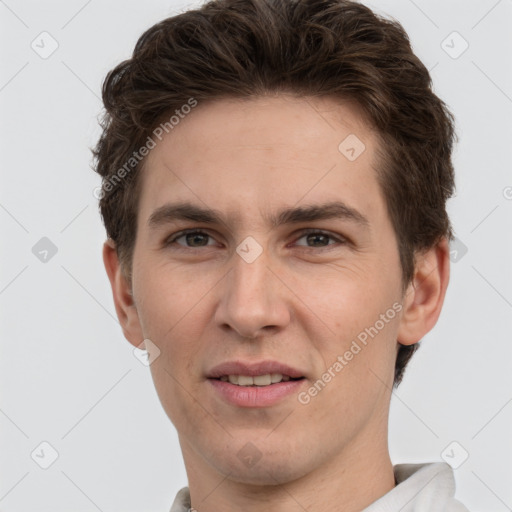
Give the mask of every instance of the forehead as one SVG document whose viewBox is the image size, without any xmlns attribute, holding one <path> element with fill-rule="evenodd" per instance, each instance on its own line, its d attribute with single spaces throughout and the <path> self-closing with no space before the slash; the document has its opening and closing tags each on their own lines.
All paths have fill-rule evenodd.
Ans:
<svg viewBox="0 0 512 512">
<path fill-rule="evenodd" d="M 349 135 L 365 140 L 365 144 L 374 145 L 374 136 L 372 128 L 366 122 L 361 108 L 353 102 L 346 102 L 329 97 L 311 98 L 302 98 L 286 94 L 282 94 L 275 96 L 259 96 L 238 99 L 228 98 L 200 103 L 187 115 L 182 115 L 180 120 L 174 115 L 173 126 L 167 129 L 163 139 L 149 156 L 149 161 L 162 156 L 167 147 L 181 145 L 183 149 L 200 146 L 206 151 L 239 154 L 242 148 L 263 154 L 266 152 L 275 154 L 280 149 L 287 147 L 297 152 L 310 153 L 325 150 L 338 156 L 339 144 Z M 203 155 L 188 155 L 199 158 Z"/>
<path fill-rule="evenodd" d="M 147 219 L 153 209 L 172 199 L 194 201 L 212 207 L 222 206 L 234 212 L 258 213 L 278 205 L 342 199 L 365 210 L 376 209 L 381 198 L 375 171 L 375 155 L 378 142 L 374 131 L 365 121 L 360 109 L 356 105 L 329 98 L 301 98 L 285 95 L 270 97 L 256 97 L 248 99 L 224 99 L 198 105 L 155 145 L 146 159 L 141 178 L 142 189 L 140 214 Z"/>
</svg>

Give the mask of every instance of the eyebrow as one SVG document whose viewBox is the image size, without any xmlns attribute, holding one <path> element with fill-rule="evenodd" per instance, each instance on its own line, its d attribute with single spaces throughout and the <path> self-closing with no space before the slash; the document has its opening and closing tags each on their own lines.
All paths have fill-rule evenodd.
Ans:
<svg viewBox="0 0 512 512">
<path fill-rule="evenodd" d="M 285 208 L 276 214 L 264 215 L 265 219 L 272 229 L 282 225 L 331 219 L 339 219 L 351 221 L 363 227 L 368 228 L 370 224 L 367 218 L 357 210 L 340 201 L 336 201 L 323 204 L 317 204 L 300 207 Z M 201 207 L 187 202 L 180 203 L 168 203 L 154 210 L 147 222 L 149 228 L 156 228 L 174 221 L 184 220 L 207 224 L 226 224 L 220 211 L 214 209 Z"/>
</svg>

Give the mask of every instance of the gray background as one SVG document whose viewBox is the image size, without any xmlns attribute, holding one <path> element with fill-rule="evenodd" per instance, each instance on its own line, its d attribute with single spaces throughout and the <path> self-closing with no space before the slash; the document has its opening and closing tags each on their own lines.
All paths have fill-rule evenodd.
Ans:
<svg viewBox="0 0 512 512">
<path fill-rule="evenodd" d="M 123 337 L 115 315 L 111 294 L 100 256 L 104 233 L 93 192 L 100 180 L 90 169 L 90 148 L 99 136 L 100 89 L 103 77 L 120 60 L 128 58 L 139 35 L 152 24 L 191 5 L 169 1 L 73 0 L 66 1 L 0 0 L 1 65 L 0 70 L 1 161 L 0 220 L 2 239 L 0 282 L 1 339 L 0 374 L 0 511 L 168 511 L 177 490 L 187 482 L 175 431 L 161 408 L 147 368 L 134 356 L 132 347 Z M 367 4 L 400 20 L 410 35 L 416 52 L 432 72 L 436 91 L 455 113 L 460 141 L 454 154 L 458 191 L 448 206 L 460 242 L 454 247 L 451 283 L 440 322 L 424 340 L 391 404 L 390 446 L 393 463 L 448 460 L 456 467 L 457 495 L 472 511 L 501 512 L 512 509 L 512 379 L 510 370 L 512 313 L 512 180 L 510 152 L 512 137 L 511 0 L 460 1 L 386 0 Z M 39 466 L 51 463 L 52 449 L 40 443 L 48 441 L 59 456 L 47 470 Z M 47 59 L 39 55 L 50 50 L 54 40 L 59 46 Z"/>
</svg>

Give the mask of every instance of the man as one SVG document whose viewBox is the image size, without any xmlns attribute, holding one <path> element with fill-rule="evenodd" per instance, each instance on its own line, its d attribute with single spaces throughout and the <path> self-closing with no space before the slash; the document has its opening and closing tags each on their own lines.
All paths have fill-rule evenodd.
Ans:
<svg viewBox="0 0 512 512">
<path fill-rule="evenodd" d="M 103 178 L 100 206 L 108 236 L 103 255 L 119 319 L 128 342 L 148 349 L 152 375 L 162 406 L 177 430 L 190 486 L 180 491 L 170 511 L 228 512 L 235 511 L 465 511 L 454 498 L 453 470 L 445 463 L 391 465 L 387 441 L 390 397 L 419 341 L 437 323 L 449 279 L 449 243 L 452 233 L 445 205 L 454 188 L 451 152 L 454 136 L 452 115 L 432 90 L 428 72 L 413 52 L 400 24 L 383 19 L 361 4 L 342 0 L 216 0 L 161 22 L 142 35 L 131 58 L 109 72 L 102 91 L 106 110 L 101 138 L 96 149 L 96 170 Z"/>
</svg>

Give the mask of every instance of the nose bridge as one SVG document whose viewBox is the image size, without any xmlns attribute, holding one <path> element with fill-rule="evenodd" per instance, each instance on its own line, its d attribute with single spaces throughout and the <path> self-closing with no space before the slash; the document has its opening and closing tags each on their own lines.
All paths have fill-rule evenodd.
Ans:
<svg viewBox="0 0 512 512">
<path fill-rule="evenodd" d="M 218 308 L 216 318 L 219 324 L 227 325 L 245 337 L 254 337 L 265 327 L 277 327 L 285 325 L 289 318 L 288 310 L 282 287 L 268 267 L 273 266 L 268 251 L 262 251 L 256 255 L 254 247 L 249 240 L 246 245 L 243 241 L 233 256 L 231 270 L 226 276 L 223 292 Z"/>
</svg>

